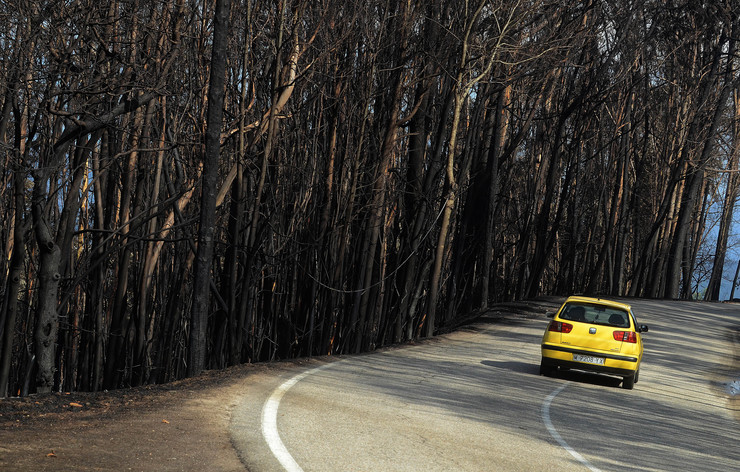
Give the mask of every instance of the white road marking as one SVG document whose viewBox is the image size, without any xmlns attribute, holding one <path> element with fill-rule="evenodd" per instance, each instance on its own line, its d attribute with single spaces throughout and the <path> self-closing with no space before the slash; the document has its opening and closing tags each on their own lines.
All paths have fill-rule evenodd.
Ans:
<svg viewBox="0 0 740 472">
<path fill-rule="evenodd" d="M 542 409 L 542 419 L 550 434 L 558 443 L 560 446 L 568 452 L 583 465 L 593 472 L 601 472 L 599 468 L 594 467 L 589 461 L 567 444 L 554 427 L 550 418 L 550 406 L 553 399 L 566 388 L 568 384 L 564 384 L 549 395 L 544 401 Z"/>
<path fill-rule="evenodd" d="M 286 471 L 291 472 L 303 472 L 303 470 L 289 452 L 280 438 L 277 427 L 277 414 L 280 402 L 289 389 L 306 377 L 333 364 L 326 364 L 295 376 L 282 384 L 273 392 L 263 407 L 262 412 L 262 433 L 271 451 Z"/>
<path fill-rule="evenodd" d="M 277 414 L 281 400 L 288 390 L 306 377 L 326 368 L 333 364 L 326 364 L 297 375 L 288 380 L 275 389 L 264 405 L 262 411 L 262 434 L 273 454 L 287 472 L 304 472 L 287 449 L 281 439 L 277 427 Z M 566 443 L 554 427 L 550 418 L 550 406 L 554 398 L 568 386 L 567 382 L 551 393 L 545 400 L 542 407 L 542 419 L 549 433 L 558 443 L 564 449 L 578 461 L 592 472 L 602 472 Z"/>
</svg>

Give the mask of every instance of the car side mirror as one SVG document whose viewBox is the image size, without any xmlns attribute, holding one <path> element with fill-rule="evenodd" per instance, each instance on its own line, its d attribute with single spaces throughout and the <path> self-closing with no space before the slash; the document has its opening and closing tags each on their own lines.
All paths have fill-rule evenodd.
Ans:
<svg viewBox="0 0 740 472">
<path fill-rule="evenodd" d="M 643 332 L 647 332 L 649 331 L 649 327 L 648 326 L 643 324 L 644 325 L 640 325 L 639 328 L 638 332 L 643 333 Z"/>
<path fill-rule="evenodd" d="M 546 313 L 546 316 L 549 318 L 554 318 L 555 314 L 554 312 L 550 313 Z"/>
</svg>

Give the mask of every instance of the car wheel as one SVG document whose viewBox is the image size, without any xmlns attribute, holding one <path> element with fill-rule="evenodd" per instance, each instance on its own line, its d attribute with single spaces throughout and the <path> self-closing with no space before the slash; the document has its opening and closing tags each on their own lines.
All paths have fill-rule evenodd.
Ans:
<svg viewBox="0 0 740 472">
<path fill-rule="evenodd" d="M 639 378 L 639 369 L 635 372 L 634 379 L 634 383 L 636 384 L 638 382 Z"/>
<path fill-rule="evenodd" d="M 540 375 L 548 376 L 552 376 L 554 373 L 556 369 L 556 367 L 545 363 L 544 358 L 541 362 L 540 369 Z"/>
<path fill-rule="evenodd" d="M 622 387 L 626 389 L 632 389 L 634 388 L 634 384 L 636 380 L 636 374 L 634 374 L 630 376 L 627 376 L 623 378 Z"/>
</svg>

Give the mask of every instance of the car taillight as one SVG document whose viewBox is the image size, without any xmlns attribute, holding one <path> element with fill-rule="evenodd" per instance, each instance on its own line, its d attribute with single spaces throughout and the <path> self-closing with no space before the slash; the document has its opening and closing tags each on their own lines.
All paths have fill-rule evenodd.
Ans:
<svg viewBox="0 0 740 472">
<path fill-rule="evenodd" d="M 614 331 L 613 336 L 615 340 L 620 341 L 632 343 L 637 343 L 637 338 L 636 333 L 632 331 Z"/>
<path fill-rule="evenodd" d="M 549 326 L 549 331 L 559 332 L 564 333 L 570 333 L 574 327 L 571 324 L 557 321 L 552 321 Z"/>
</svg>

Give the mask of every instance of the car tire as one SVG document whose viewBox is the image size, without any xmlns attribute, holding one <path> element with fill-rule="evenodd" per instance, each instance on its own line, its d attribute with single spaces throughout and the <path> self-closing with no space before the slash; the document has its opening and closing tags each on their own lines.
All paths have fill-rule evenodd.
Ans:
<svg viewBox="0 0 740 472">
<path fill-rule="evenodd" d="M 634 378 L 634 382 L 635 384 L 638 383 L 639 377 L 639 368 L 635 373 Z"/>
<path fill-rule="evenodd" d="M 636 379 L 636 374 L 632 374 L 634 375 L 624 377 L 623 379 L 622 386 L 624 389 L 628 389 L 630 390 L 634 388 L 634 386 Z"/>
<path fill-rule="evenodd" d="M 549 376 L 550 376 L 554 375 L 555 371 L 556 371 L 557 367 L 545 363 L 544 358 L 541 362 L 540 367 L 540 375 Z"/>
</svg>

